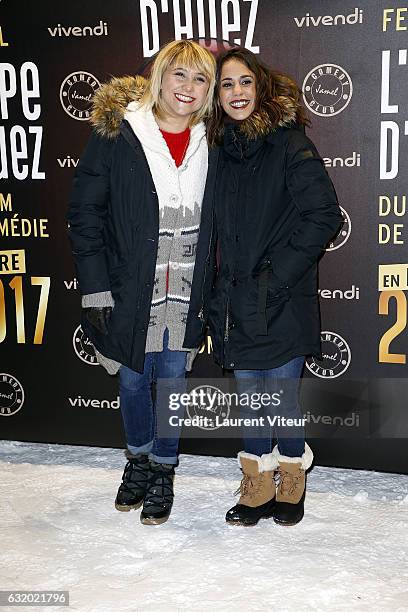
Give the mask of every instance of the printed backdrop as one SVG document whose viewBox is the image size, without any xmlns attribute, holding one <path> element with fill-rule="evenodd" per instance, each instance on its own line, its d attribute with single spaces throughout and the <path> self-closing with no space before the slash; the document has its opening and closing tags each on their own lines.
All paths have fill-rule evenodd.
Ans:
<svg viewBox="0 0 408 612">
<path fill-rule="evenodd" d="M 408 126 L 408 7 L 379 0 L 329 0 L 133 0 L 59 3 L 26 1 L 23 8 L 12 0 L 2 0 L 0 7 L 0 426 L 4 439 L 124 447 L 124 439 L 120 415 L 117 378 L 110 378 L 96 362 L 93 348 L 79 326 L 80 298 L 64 220 L 73 173 L 90 132 L 88 117 L 93 92 L 112 76 L 148 71 L 149 60 L 161 45 L 173 39 L 194 38 L 217 53 L 228 43 L 246 46 L 275 69 L 289 73 L 300 83 L 312 126 L 307 132 L 317 146 L 335 185 L 345 218 L 342 229 L 327 249 L 320 266 L 323 361 L 308 360 L 302 394 L 303 412 L 307 415 L 309 438 L 319 464 L 408 472 L 407 379 L 408 332 L 407 327 L 408 268 L 406 191 Z M 218 431 L 218 437 L 203 430 L 202 436 L 182 440 L 182 452 L 231 455 L 241 447 L 240 441 Z M 192 376 L 212 378 L 228 375 L 213 364 L 209 338 L 197 361 Z"/>
</svg>

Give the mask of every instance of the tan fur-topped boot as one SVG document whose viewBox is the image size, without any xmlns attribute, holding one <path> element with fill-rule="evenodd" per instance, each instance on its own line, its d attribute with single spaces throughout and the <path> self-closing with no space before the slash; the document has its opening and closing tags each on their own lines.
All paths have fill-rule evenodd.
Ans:
<svg viewBox="0 0 408 612">
<path fill-rule="evenodd" d="M 231 524 L 248 526 L 257 524 L 260 518 L 267 518 L 272 517 L 275 504 L 275 495 L 276 489 L 273 474 L 277 464 L 272 457 L 272 453 L 259 456 L 241 451 L 238 455 L 238 462 L 241 468 L 243 475 L 241 482 L 236 494 L 240 493 L 240 497 L 238 503 L 226 513 L 226 521 Z"/>
<path fill-rule="evenodd" d="M 277 445 L 273 448 L 272 455 L 278 464 L 275 474 L 275 481 L 277 486 L 276 499 L 276 503 L 274 513 L 274 521 L 279 524 L 284 525 L 293 525 L 301 521 L 304 515 L 304 504 L 306 485 L 306 470 L 311 466 L 313 459 L 313 454 L 307 443 L 305 443 L 305 451 L 301 457 L 289 457 L 280 454 Z"/>
</svg>

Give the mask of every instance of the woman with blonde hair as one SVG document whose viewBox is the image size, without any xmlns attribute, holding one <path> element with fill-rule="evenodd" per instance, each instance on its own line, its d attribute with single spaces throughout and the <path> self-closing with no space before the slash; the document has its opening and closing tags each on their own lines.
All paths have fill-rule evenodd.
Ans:
<svg viewBox="0 0 408 612">
<path fill-rule="evenodd" d="M 154 61 L 149 81 L 140 76 L 116 78 L 99 89 L 94 98 L 91 122 L 94 129 L 76 171 L 67 218 L 82 299 L 82 327 L 94 345 L 99 362 L 112 374 L 119 372 L 120 404 L 127 444 L 127 461 L 115 503 L 117 510 L 124 511 L 143 506 L 141 518 L 143 524 L 156 524 L 166 521 L 172 508 L 174 469 L 178 462 L 179 429 L 175 428 L 169 438 L 161 434 L 159 407 L 152 395 L 152 384 L 158 379 L 173 379 L 172 389 L 183 390 L 186 369 L 196 353 L 183 346 L 187 320 L 195 338 L 202 337 L 203 327 L 201 312 L 190 299 L 192 291 L 199 294 L 208 281 L 205 273 L 212 214 L 212 198 L 217 152 L 208 153 L 204 120 L 211 111 L 215 78 L 215 60 L 209 52 L 192 41 L 183 40 L 170 43 L 161 49 Z"/>
</svg>

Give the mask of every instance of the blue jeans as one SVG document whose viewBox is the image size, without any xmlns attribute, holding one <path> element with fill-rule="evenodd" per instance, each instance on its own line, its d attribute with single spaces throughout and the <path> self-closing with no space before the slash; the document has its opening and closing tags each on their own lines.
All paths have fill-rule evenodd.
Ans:
<svg viewBox="0 0 408 612">
<path fill-rule="evenodd" d="M 305 357 L 297 357 L 282 366 L 267 370 L 234 370 L 238 393 L 266 393 L 270 394 L 283 392 L 280 405 L 275 408 L 268 406 L 264 413 L 265 425 L 257 427 L 243 427 L 244 451 L 260 456 L 271 452 L 273 446 L 274 430 L 277 438 L 279 452 L 283 455 L 293 457 L 300 457 L 304 452 L 305 433 L 303 424 L 298 424 L 302 416 L 298 400 L 300 380 L 305 362 Z M 275 416 L 296 419 L 295 425 L 279 425 L 271 426 L 267 420 L 266 413 L 271 417 Z M 260 416 L 248 408 L 242 416 L 249 417 L 256 417 Z"/>
<path fill-rule="evenodd" d="M 156 462 L 177 465 L 178 461 L 177 453 L 181 428 L 172 428 L 173 437 L 169 438 L 159 437 L 157 431 L 157 403 L 152 396 L 152 386 L 159 379 L 174 379 L 174 391 L 184 394 L 186 386 L 185 373 L 187 351 L 172 351 L 168 349 L 168 341 L 169 335 L 167 327 L 163 338 L 163 351 L 146 353 L 143 374 L 138 373 L 122 365 L 119 372 L 119 386 L 121 410 L 128 449 L 134 454 L 139 453 L 145 453 Z M 168 410 L 168 406 L 163 406 L 164 410 Z"/>
</svg>

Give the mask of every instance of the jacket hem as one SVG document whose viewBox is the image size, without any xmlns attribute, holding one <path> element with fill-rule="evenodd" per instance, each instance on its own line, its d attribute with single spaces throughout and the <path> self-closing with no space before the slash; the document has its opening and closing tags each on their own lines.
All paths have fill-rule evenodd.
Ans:
<svg viewBox="0 0 408 612">
<path fill-rule="evenodd" d="M 318 358 L 322 357 L 320 350 L 315 347 L 309 346 L 298 348 L 299 349 L 291 349 L 291 351 L 286 353 L 278 358 L 267 360 L 261 360 L 257 361 L 253 360 L 242 361 L 238 360 L 234 361 L 230 360 L 230 363 L 234 363 L 234 367 L 227 367 L 227 365 L 223 365 L 221 361 L 214 355 L 215 360 L 222 368 L 229 370 L 266 370 L 281 367 L 293 359 L 302 356 L 306 357 L 311 356 Z"/>
</svg>

